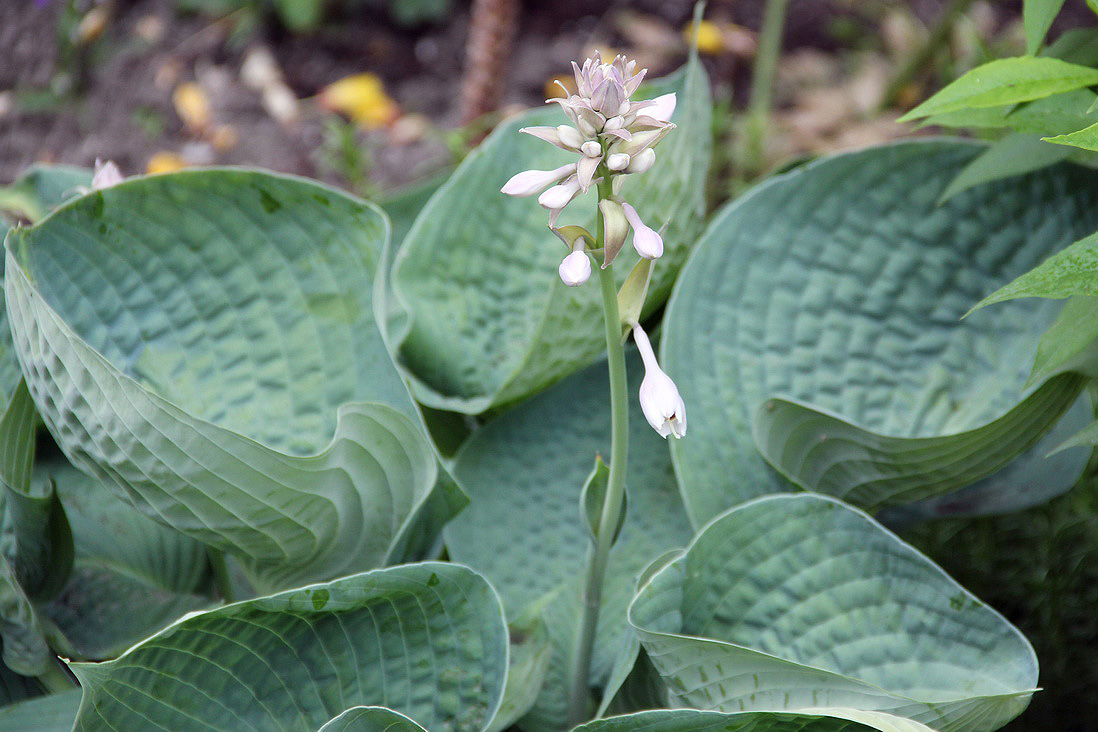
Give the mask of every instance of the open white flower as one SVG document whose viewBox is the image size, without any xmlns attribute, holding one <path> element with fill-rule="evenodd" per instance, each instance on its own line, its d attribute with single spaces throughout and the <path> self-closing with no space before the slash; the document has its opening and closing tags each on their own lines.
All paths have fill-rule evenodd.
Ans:
<svg viewBox="0 0 1098 732">
<path fill-rule="evenodd" d="M 550 171 L 536 170 L 523 171 L 511 177 L 501 188 L 501 192 L 511 196 L 520 197 L 530 196 L 540 192 L 549 186 L 557 183 L 574 173 L 576 167 L 573 162 Z"/>
<path fill-rule="evenodd" d="M 639 398 L 642 410 L 648 422 L 661 437 L 673 436 L 677 439 L 684 437 L 687 430 L 687 422 L 685 405 L 674 382 L 659 366 L 647 335 L 639 325 L 633 325 L 633 335 L 644 364 L 646 372 L 639 391 Z"/>
</svg>

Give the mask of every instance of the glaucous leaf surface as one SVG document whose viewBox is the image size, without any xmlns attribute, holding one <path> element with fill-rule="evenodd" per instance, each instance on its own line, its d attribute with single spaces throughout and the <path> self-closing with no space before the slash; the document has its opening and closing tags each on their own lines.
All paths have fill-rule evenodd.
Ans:
<svg viewBox="0 0 1098 732">
<path fill-rule="evenodd" d="M 834 707 L 883 712 L 919 721 L 941 732 L 995 730 L 1024 710 L 1037 682 L 1037 659 L 1024 637 L 1003 618 L 956 583 L 927 558 L 862 513 L 828 497 L 812 494 L 765 496 L 728 511 L 708 524 L 679 559 L 665 567 L 640 589 L 628 612 L 647 652 L 680 705 L 726 712 Z"/>
<path fill-rule="evenodd" d="M 93 171 L 86 168 L 64 165 L 36 164 L 30 167 L 12 184 L 0 187 L 0 210 L 10 211 L 36 222 L 65 201 L 77 197 L 92 183 Z"/>
<path fill-rule="evenodd" d="M 59 457 L 36 464 L 35 483 L 53 482 L 71 527 L 75 552 L 73 570 L 63 590 L 41 609 L 66 637 L 65 656 L 81 660 L 99 660 L 115 656 L 187 612 L 203 609 L 214 602 L 201 592 L 208 581 L 208 560 L 205 546 L 149 518 L 113 494 L 109 488 Z"/>
<path fill-rule="evenodd" d="M 575 728 L 574 732 L 868 732 L 872 730 L 883 732 L 935 732 L 930 728 L 915 721 L 877 712 L 866 712 L 858 710 L 827 709 L 793 712 L 771 711 L 724 713 L 691 709 L 655 710 L 596 720 Z"/>
<path fill-rule="evenodd" d="M 368 706 L 357 706 L 345 711 L 322 726 L 317 732 L 429 732 L 406 716 L 390 709 L 384 707 Z"/>
<path fill-rule="evenodd" d="M 518 131 L 523 126 L 564 124 L 566 117 L 555 105 L 524 114 L 500 125 L 477 150 L 470 154 L 422 211 L 397 254 L 393 276 L 394 293 L 410 316 L 403 333 L 394 330 L 401 358 L 415 378 L 416 396 L 428 406 L 474 414 L 527 396 L 594 361 L 605 348 L 598 286 L 565 287 L 556 270 L 567 250 L 547 228 L 547 212 L 532 198 L 513 198 L 500 193 L 500 187 L 514 174 L 526 169 L 552 169 L 575 160 L 576 156 Z M 701 227 L 704 215 L 704 181 L 709 159 L 711 108 L 707 77 L 695 58 L 682 72 L 638 91 L 637 100 L 676 90 L 679 102 L 673 120 L 677 126 L 658 147 L 656 164 L 648 173 L 626 180 L 622 193 L 654 229 L 666 223 L 665 254 L 655 272 L 647 312 L 654 310 L 663 300 Z M 575 200 L 566 210 L 561 222 L 585 225 L 594 231 L 594 192 Z M 614 265 L 620 285 L 638 257 L 629 246 Z"/>
<path fill-rule="evenodd" d="M 510 618 L 551 592 L 557 593 L 543 611 L 554 649 L 545 685 L 534 711 L 539 721 L 524 720 L 523 726 L 559 730 L 567 716 L 567 674 L 579 624 L 580 594 L 590 538 L 580 509 L 581 490 L 598 453 L 609 454 L 610 419 L 606 364 L 594 364 L 491 421 L 472 436 L 455 459 L 454 475 L 472 501 L 446 528 L 445 535 L 450 557 L 482 571 L 499 591 Z M 692 536 L 673 477 L 666 445 L 646 423 L 635 399 L 644 370 L 639 357 L 632 351 L 627 359 L 630 401 L 630 461 L 626 478 L 628 509 L 620 537 L 611 552 L 596 643 L 593 682 L 604 679 L 627 631 L 624 612 L 640 571 L 667 548 L 683 546 Z"/>
<path fill-rule="evenodd" d="M 975 301 L 1098 226 L 1098 173 L 1068 164 L 981 186 L 938 205 L 937 198 L 957 173 L 985 148 L 955 141 L 935 140 L 895 144 L 823 159 L 767 181 L 718 214 L 683 271 L 667 309 L 662 346 L 664 368 L 676 381 L 690 412 L 690 438 L 672 443 L 672 452 L 687 508 L 696 525 L 737 502 L 789 487 L 759 456 L 751 431 L 765 401 L 779 398 L 811 408 L 841 431 L 863 429 L 906 449 L 919 447 L 912 440 L 953 436 L 963 445 L 966 433 L 980 429 L 1018 408 L 1039 338 L 1058 310 L 1057 303 L 1034 301 L 1014 303 L 959 319 Z M 868 489 L 875 505 L 909 490 L 955 490 L 966 476 L 919 473 L 895 474 L 903 483 L 873 484 L 893 458 L 868 460 L 865 472 L 854 461 L 866 447 L 838 440 L 801 447 L 827 452 L 848 471 L 840 496 Z M 1016 442 L 986 454 L 985 474 L 1010 461 L 1033 435 L 1032 425 L 1017 421 Z M 1041 418 L 1048 422 L 1075 400 L 1079 385 L 1064 379 L 1043 395 L 1053 403 Z M 1077 477 L 1086 461 L 1085 450 L 1061 455 Z M 793 446 L 794 442 L 767 448 L 772 458 Z M 1033 415 L 1028 407 L 1015 416 Z"/>
<path fill-rule="evenodd" d="M 424 563 L 377 570 L 227 606 L 185 618 L 108 663 L 72 665 L 85 690 L 75 730 L 134 729 L 185 732 L 189 730 L 272 729 L 313 732 L 345 710 L 358 705 L 383 705 L 422 723 L 426 729 L 480 732 L 492 717 L 502 695 L 507 667 L 507 632 L 497 594 L 481 576 L 460 564 Z"/>
<path fill-rule="evenodd" d="M 35 697 L 0 707 L 0 729 L 22 732 L 71 732 L 81 698 L 82 692 L 78 687 L 64 692 Z M 2 669 L 0 676 L 11 672 Z"/>
<path fill-rule="evenodd" d="M 436 461 L 412 401 L 390 357 L 372 313 L 372 282 L 386 243 L 386 222 L 377 208 L 336 191 L 293 178 L 239 170 L 211 170 L 135 179 L 79 198 L 33 228 L 11 232 L 7 239 L 7 302 L 22 366 L 43 420 L 71 462 L 102 479 L 146 513 L 203 542 L 239 555 L 257 581 L 269 587 L 338 575 L 382 564 L 400 545 L 436 481 Z"/>
<path fill-rule="evenodd" d="M 904 121 L 971 108 L 989 107 L 1029 101 L 1098 84 L 1098 69 L 1047 57 L 1022 56 L 991 61 L 968 71 L 899 119 Z"/>
</svg>

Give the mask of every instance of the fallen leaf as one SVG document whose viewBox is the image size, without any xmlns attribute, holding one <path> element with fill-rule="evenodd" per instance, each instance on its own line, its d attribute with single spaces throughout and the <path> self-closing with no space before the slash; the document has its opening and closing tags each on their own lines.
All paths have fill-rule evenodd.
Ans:
<svg viewBox="0 0 1098 732">
<path fill-rule="evenodd" d="M 327 109 L 345 114 L 365 129 L 372 129 L 384 126 L 394 121 L 399 115 L 398 105 L 385 91 L 383 83 L 377 75 L 368 72 L 345 77 L 325 87 L 318 96 L 319 103 Z"/>
<path fill-rule="evenodd" d="M 212 117 L 208 97 L 199 85 L 193 82 L 185 82 L 176 87 L 172 96 L 173 105 L 178 115 L 188 129 L 196 133 L 202 133 L 209 127 Z"/>
<path fill-rule="evenodd" d="M 159 151 L 151 156 L 148 161 L 146 167 L 146 173 L 152 175 L 177 171 L 188 167 L 182 157 L 176 153 L 165 151 Z"/>
</svg>

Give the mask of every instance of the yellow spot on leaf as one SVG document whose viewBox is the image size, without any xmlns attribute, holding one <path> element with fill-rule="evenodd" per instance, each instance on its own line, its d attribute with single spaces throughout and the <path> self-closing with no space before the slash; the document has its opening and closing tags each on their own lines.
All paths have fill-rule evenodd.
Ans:
<svg viewBox="0 0 1098 732">
<path fill-rule="evenodd" d="M 187 165 L 181 156 L 173 152 L 161 151 L 152 155 L 148 161 L 146 168 L 147 175 L 172 172 L 186 168 Z"/>
<path fill-rule="evenodd" d="M 399 116 L 399 108 L 395 101 L 386 93 L 381 79 L 373 73 L 362 73 L 340 79 L 324 88 L 318 98 L 319 103 L 327 109 L 345 114 L 361 126 L 367 129 L 382 127 L 391 123 Z"/>
</svg>

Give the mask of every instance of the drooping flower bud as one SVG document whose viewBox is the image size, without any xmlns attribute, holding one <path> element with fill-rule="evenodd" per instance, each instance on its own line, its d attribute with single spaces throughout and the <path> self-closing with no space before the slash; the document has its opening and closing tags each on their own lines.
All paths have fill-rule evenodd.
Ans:
<svg viewBox="0 0 1098 732">
<path fill-rule="evenodd" d="M 639 325 L 633 325 L 634 340 L 644 363 L 646 372 L 639 390 L 639 398 L 642 410 L 648 422 L 661 437 L 673 436 L 677 439 L 684 437 L 687 430 L 687 424 L 685 404 L 674 382 L 659 366 L 647 335 Z"/>
<path fill-rule="evenodd" d="M 662 256 L 664 249 L 662 238 L 659 233 L 649 227 L 641 220 L 634 207 L 624 202 L 623 207 L 625 216 L 633 230 L 633 246 L 641 257 L 648 259 L 655 259 Z"/>
<path fill-rule="evenodd" d="M 592 270 L 590 259 L 587 254 L 583 251 L 581 242 L 580 248 L 567 255 L 559 266 L 558 273 L 564 284 L 570 287 L 580 286 L 590 278 Z"/>
<path fill-rule="evenodd" d="M 551 171 L 531 170 L 521 172 L 511 177 L 501 189 L 502 193 L 517 197 L 522 197 L 534 195 L 549 186 L 559 182 L 575 172 L 575 163 L 569 163 Z"/>
<path fill-rule="evenodd" d="M 608 168 L 613 171 L 619 171 L 626 170 L 630 164 L 631 160 L 630 155 L 623 153 L 613 153 L 607 156 L 606 163 Z"/>
</svg>

